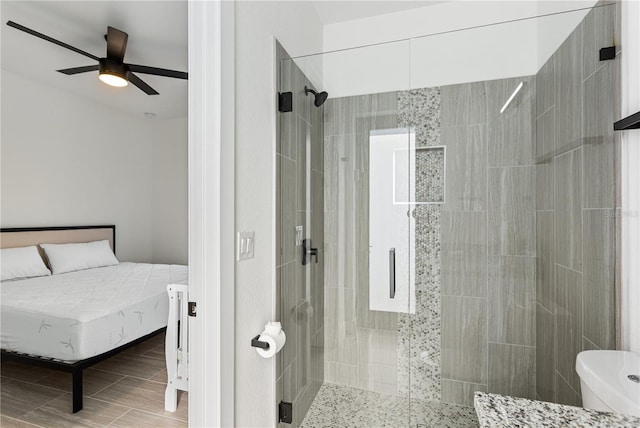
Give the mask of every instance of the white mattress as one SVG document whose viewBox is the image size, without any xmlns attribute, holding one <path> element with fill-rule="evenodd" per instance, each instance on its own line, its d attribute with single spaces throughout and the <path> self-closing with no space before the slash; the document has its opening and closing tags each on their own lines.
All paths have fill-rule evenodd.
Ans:
<svg viewBox="0 0 640 428">
<path fill-rule="evenodd" d="M 1 327 L 0 344 L 3 349 L 71 361 L 89 358 L 130 342 L 167 325 L 168 313 L 168 296 L 166 290 L 168 284 L 186 283 L 188 270 L 186 266 L 150 264 L 122 263 L 118 265 L 63 274 L 1 283 Z"/>
</svg>

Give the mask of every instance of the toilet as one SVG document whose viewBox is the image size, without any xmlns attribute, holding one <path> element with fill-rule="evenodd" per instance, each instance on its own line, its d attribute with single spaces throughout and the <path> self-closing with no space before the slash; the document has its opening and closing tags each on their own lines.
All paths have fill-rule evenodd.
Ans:
<svg viewBox="0 0 640 428">
<path fill-rule="evenodd" d="M 576 360 L 576 370 L 580 378 L 583 407 L 589 409 L 626 414 L 640 417 L 640 356 L 634 352 L 603 350 L 592 350 L 579 353 Z"/>
</svg>

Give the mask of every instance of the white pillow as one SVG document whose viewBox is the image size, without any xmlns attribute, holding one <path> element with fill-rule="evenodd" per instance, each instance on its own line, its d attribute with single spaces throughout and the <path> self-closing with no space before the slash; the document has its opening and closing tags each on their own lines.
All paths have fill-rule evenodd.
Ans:
<svg viewBox="0 0 640 428">
<path fill-rule="evenodd" d="M 105 240 L 86 243 L 52 244 L 39 244 L 44 250 L 49 262 L 53 274 L 57 274 L 106 266 L 115 265 L 119 263 L 110 247 L 109 242 Z"/>
<path fill-rule="evenodd" d="M 27 246 L 29 247 L 6 248 L 0 250 L 0 261 L 1 271 L 0 280 L 4 281 L 21 278 L 37 277 L 51 275 L 51 273 L 44 263 L 43 259 L 40 255 L 36 246 Z"/>
</svg>

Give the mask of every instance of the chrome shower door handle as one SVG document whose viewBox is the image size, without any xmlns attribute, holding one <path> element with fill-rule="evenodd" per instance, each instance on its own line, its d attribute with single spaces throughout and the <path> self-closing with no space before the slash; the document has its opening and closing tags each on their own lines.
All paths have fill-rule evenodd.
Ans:
<svg viewBox="0 0 640 428">
<path fill-rule="evenodd" d="M 389 296 L 392 300 L 395 296 L 396 288 L 395 261 L 395 248 L 391 248 L 389 251 Z"/>
</svg>

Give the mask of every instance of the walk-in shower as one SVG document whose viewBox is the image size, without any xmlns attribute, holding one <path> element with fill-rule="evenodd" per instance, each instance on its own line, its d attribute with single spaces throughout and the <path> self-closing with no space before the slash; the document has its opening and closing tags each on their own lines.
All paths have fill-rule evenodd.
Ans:
<svg viewBox="0 0 640 428">
<path fill-rule="evenodd" d="M 277 271 L 279 291 L 278 313 L 287 335 L 287 345 L 277 357 L 277 402 L 293 403 L 293 426 L 425 427 L 478 426 L 472 402 L 476 391 L 580 405 L 579 380 L 574 369 L 576 354 L 583 349 L 615 349 L 615 283 L 616 155 L 613 127 L 616 95 L 615 60 L 599 60 L 599 50 L 614 46 L 614 6 L 602 5 L 595 8 L 291 59 L 279 46 L 279 93 L 291 95 L 292 111 L 279 113 Z M 509 54 L 498 48 L 509 41 Z M 309 249 L 316 255 L 306 264 Z"/>
</svg>

